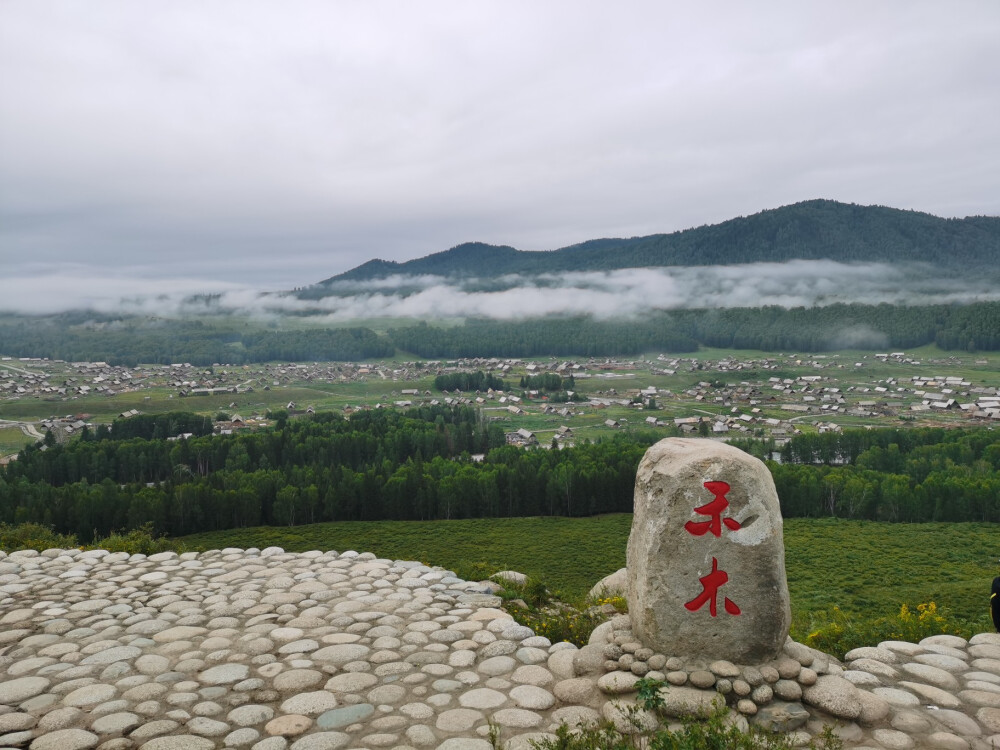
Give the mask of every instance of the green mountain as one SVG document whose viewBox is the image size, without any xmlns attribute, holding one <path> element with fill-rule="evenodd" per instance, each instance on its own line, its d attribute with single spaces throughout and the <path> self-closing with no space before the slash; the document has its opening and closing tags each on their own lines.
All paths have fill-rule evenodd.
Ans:
<svg viewBox="0 0 1000 750">
<path fill-rule="evenodd" d="M 551 251 L 532 252 L 481 243 L 466 243 L 445 251 L 402 263 L 376 259 L 319 283 L 320 288 L 334 282 L 372 280 L 389 276 L 430 274 L 448 277 L 488 279 L 509 274 L 532 274 L 641 267 L 723 265 L 762 262 L 783 262 L 796 259 L 848 262 L 925 263 L 954 276 L 981 269 L 995 273 L 1000 264 L 1000 217 L 969 217 L 962 219 L 946 219 L 923 213 L 878 206 L 863 206 L 827 200 L 811 200 L 716 224 L 670 233 L 623 239 L 597 239 Z"/>
</svg>

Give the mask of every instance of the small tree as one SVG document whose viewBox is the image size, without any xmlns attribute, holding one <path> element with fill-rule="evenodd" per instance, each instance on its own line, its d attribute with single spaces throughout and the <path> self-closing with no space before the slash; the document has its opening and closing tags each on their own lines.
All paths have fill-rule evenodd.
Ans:
<svg viewBox="0 0 1000 750">
<path fill-rule="evenodd" d="M 280 489 L 277 494 L 273 510 L 276 521 L 291 526 L 295 525 L 297 512 L 300 504 L 300 497 L 299 488 L 289 485 Z"/>
</svg>

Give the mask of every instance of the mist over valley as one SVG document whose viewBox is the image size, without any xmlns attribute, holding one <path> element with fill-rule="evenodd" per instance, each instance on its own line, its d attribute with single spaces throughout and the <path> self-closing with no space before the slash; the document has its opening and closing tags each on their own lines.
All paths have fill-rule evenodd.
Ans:
<svg viewBox="0 0 1000 750">
<path fill-rule="evenodd" d="M 14 313 L 36 315 L 92 310 L 106 315 L 184 317 L 212 315 L 238 316 L 275 323 L 287 316 L 323 326 L 385 319 L 446 320 L 481 318 L 510 321 L 555 316 L 591 316 L 599 320 L 634 319 L 660 310 L 748 308 L 770 305 L 788 308 L 849 304 L 940 305 L 1000 300 L 1000 219 L 985 216 L 953 221 L 911 211 L 824 201 L 807 201 L 706 227 L 647 237 L 595 240 L 548 252 L 523 252 L 508 246 L 469 243 L 405 263 L 373 260 L 331 278 L 287 291 L 264 290 L 243 284 L 187 275 L 148 277 L 121 273 L 100 275 L 86 266 L 0 279 L 0 308 Z"/>
</svg>

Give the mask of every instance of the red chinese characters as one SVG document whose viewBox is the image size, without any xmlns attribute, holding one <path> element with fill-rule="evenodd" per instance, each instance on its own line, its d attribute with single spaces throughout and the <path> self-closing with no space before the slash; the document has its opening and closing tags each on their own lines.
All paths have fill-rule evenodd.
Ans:
<svg viewBox="0 0 1000 750">
<path fill-rule="evenodd" d="M 717 617 L 717 603 L 718 589 L 730 580 L 728 574 L 724 571 L 718 570 L 717 558 L 712 557 L 712 572 L 699 579 L 703 587 L 702 593 L 693 600 L 684 604 L 688 610 L 693 612 L 699 610 L 705 603 L 709 603 L 709 612 L 712 617 Z M 724 605 L 726 612 L 732 615 L 738 615 L 742 612 L 739 607 L 727 597 L 724 597 Z"/>
<path fill-rule="evenodd" d="M 709 532 L 717 537 L 721 537 L 721 528 L 723 524 L 732 531 L 740 528 L 740 523 L 730 517 L 722 518 L 721 513 L 730 506 L 726 494 L 731 488 L 728 483 L 720 481 L 710 481 L 703 484 L 714 495 L 714 499 L 706 505 L 695 508 L 695 512 L 701 515 L 711 516 L 710 520 L 700 522 L 690 521 L 684 525 L 687 531 L 696 536 L 701 536 Z"/>
<path fill-rule="evenodd" d="M 703 536 L 708 533 L 720 538 L 723 525 L 732 531 L 741 528 L 740 523 L 733 518 L 721 516 L 723 512 L 730 506 L 726 494 L 731 488 L 728 483 L 720 481 L 707 481 L 703 486 L 713 494 L 714 500 L 693 510 L 700 515 L 709 516 L 709 521 L 690 521 L 685 524 L 685 529 L 694 536 Z M 720 587 L 729 582 L 729 575 L 724 571 L 718 569 L 718 560 L 712 557 L 712 572 L 699 579 L 703 589 L 701 594 L 685 604 L 685 608 L 692 612 L 698 611 L 708 602 L 711 617 L 717 617 L 717 599 Z M 739 615 L 742 611 L 729 597 L 724 597 L 724 609 L 731 615 Z"/>
</svg>

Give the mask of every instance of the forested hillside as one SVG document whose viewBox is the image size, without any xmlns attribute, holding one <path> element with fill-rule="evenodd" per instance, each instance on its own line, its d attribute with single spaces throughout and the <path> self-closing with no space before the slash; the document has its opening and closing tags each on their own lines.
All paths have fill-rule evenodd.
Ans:
<svg viewBox="0 0 1000 750">
<path fill-rule="evenodd" d="M 879 206 L 863 206 L 827 200 L 810 200 L 709 226 L 671 233 L 621 239 L 598 239 L 548 252 L 519 251 L 508 246 L 467 243 L 440 253 L 401 263 L 375 259 L 306 290 L 306 296 L 314 296 L 332 282 L 369 280 L 388 276 L 429 274 L 453 277 L 495 278 L 509 274 L 532 274 L 644 267 L 721 265 L 823 259 L 847 262 L 927 263 L 961 275 L 978 268 L 995 272 L 1000 256 L 1000 217 L 945 219 L 928 214 Z"/>
</svg>

